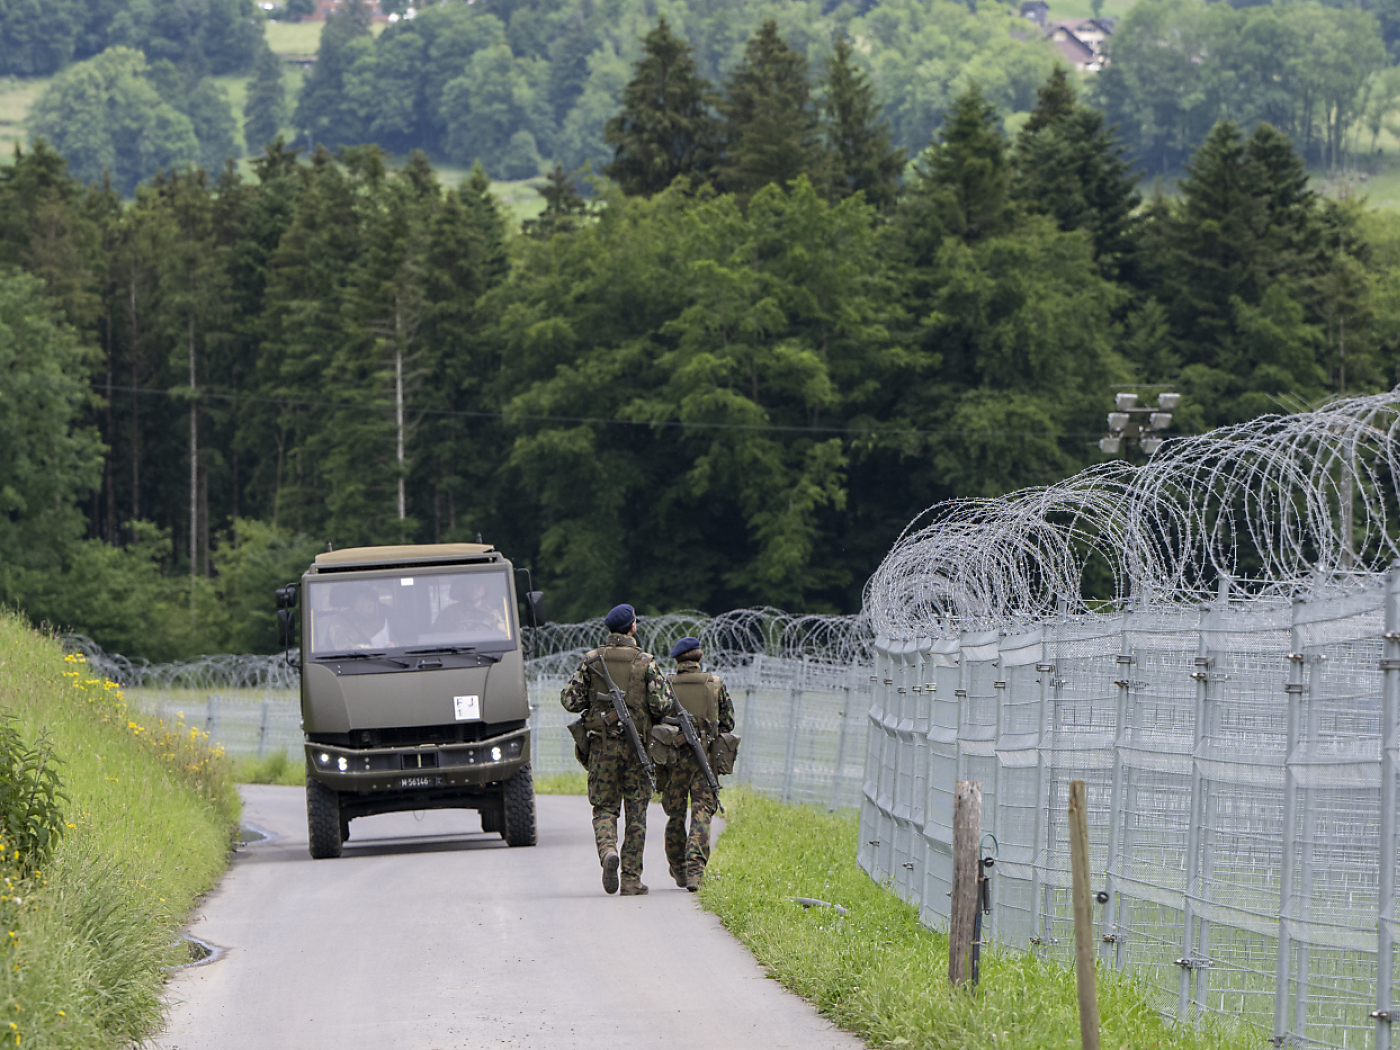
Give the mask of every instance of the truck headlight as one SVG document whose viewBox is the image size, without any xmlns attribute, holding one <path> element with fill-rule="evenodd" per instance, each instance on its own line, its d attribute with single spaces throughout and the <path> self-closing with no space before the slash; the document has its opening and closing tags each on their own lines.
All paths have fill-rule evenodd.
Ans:
<svg viewBox="0 0 1400 1050">
<path fill-rule="evenodd" d="M 337 766 L 340 772 L 345 772 L 348 768 L 348 762 L 346 757 L 342 756 L 338 758 Z"/>
<path fill-rule="evenodd" d="M 494 746 L 491 750 L 491 755 L 492 761 L 497 762 L 501 761 L 502 757 L 502 752 L 500 746 Z"/>
<path fill-rule="evenodd" d="M 327 766 L 331 763 L 331 758 L 329 754 L 322 752 L 317 757 L 318 765 Z"/>
</svg>

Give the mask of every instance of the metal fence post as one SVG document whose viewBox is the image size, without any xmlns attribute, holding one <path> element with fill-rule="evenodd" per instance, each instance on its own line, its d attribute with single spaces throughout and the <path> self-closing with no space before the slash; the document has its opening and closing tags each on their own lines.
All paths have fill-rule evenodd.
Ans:
<svg viewBox="0 0 1400 1050">
<path fill-rule="evenodd" d="M 1118 692 L 1109 821 L 1108 866 L 1106 880 L 1105 926 L 1112 927 L 1102 938 L 1102 951 L 1106 959 L 1111 958 L 1116 968 L 1122 968 L 1124 937 L 1120 924 L 1119 901 L 1125 854 L 1126 823 L 1129 818 L 1124 799 L 1125 781 L 1123 751 L 1126 741 L 1130 676 L 1115 681 Z M 1123 675 L 1131 676 L 1135 659 L 1132 649 L 1129 628 L 1132 613 L 1125 609 L 1121 616 L 1120 637 L 1120 650 L 1115 662 Z"/>
<path fill-rule="evenodd" d="M 755 653 L 750 664 L 751 679 L 745 690 L 742 738 L 749 741 L 747 749 L 739 747 L 739 779 L 746 783 L 752 783 L 752 765 L 757 746 L 752 734 L 752 723 L 754 715 L 754 698 L 756 687 L 761 686 L 761 666 L 763 655 Z"/>
<path fill-rule="evenodd" d="M 1202 606 L 1198 628 L 1197 669 L 1193 674 L 1196 682 L 1192 769 L 1186 853 L 1186 880 L 1183 895 L 1181 957 L 1177 962 L 1180 969 L 1177 1022 L 1186 1024 L 1191 1018 L 1191 978 L 1195 963 L 1193 938 L 1196 915 L 1194 897 L 1199 891 L 1200 838 L 1202 811 L 1203 780 L 1198 758 L 1205 735 L 1208 667 L 1211 663 L 1206 631 L 1212 622 L 1210 606 Z"/>
<path fill-rule="evenodd" d="M 788 702 L 784 767 L 782 784 L 781 801 L 785 804 L 790 803 L 797 745 L 797 717 L 800 706 L 800 696 L 803 683 L 790 677 L 787 688 Z M 803 667 L 805 671 L 805 657 Z"/>
<path fill-rule="evenodd" d="M 217 694 L 213 694 L 208 697 L 206 704 L 205 731 L 211 740 L 215 739 L 219 725 L 219 702 L 220 698 Z"/>
<path fill-rule="evenodd" d="M 265 699 L 261 705 L 258 750 L 258 759 L 262 760 L 265 756 L 270 717 L 270 701 Z"/>
<path fill-rule="evenodd" d="M 1297 785 L 1293 768 L 1292 756 L 1299 743 L 1304 664 L 1299 616 L 1303 603 L 1301 599 L 1293 601 L 1289 659 L 1290 665 L 1288 681 L 1285 685 L 1285 694 L 1288 707 L 1288 721 L 1283 806 L 1283 829 L 1280 876 L 1279 920 L 1277 946 L 1274 1030 L 1273 1042 L 1278 1046 L 1284 1046 L 1288 1037 L 1288 985 L 1291 966 L 1291 937 L 1288 924 L 1293 911 L 1294 855 L 1296 847 L 1296 821 Z"/>
<path fill-rule="evenodd" d="M 857 669 L 852 667 L 847 669 L 844 683 L 841 687 L 841 709 L 839 713 L 839 731 L 831 795 L 829 805 L 829 812 L 834 812 L 838 809 L 843 780 L 848 725 L 847 721 L 853 700 L 852 678 Z"/>
<path fill-rule="evenodd" d="M 1385 615 L 1385 658 L 1382 663 L 1384 679 L 1381 718 L 1381 775 L 1378 908 L 1377 1008 L 1373 1016 L 1376 1022 L 1375 1040 L 1376 1050 L 1391 1050 L 1394 1018 L 1393 988 L 1395 923 L 1400 920 L 1397 908 L 1396 865 L 1397 839 L 1397 779 L 1400 775 L 1400 562 L 1392 566 L 1387 577 Z"/>
</svg>

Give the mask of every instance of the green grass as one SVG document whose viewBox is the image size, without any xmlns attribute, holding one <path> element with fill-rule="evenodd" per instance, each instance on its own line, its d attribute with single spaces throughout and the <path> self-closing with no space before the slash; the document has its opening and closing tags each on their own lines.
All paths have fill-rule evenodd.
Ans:
<svg viewBox="0 0 1400 1050">
<path fill-rule="evenodd" d="M 56 642 L 29 630 L 12 614 L 0 612 L 0 709 L 15 713 L 22 736 L 32 743 L 46 733 L 62 763 L 67 829 L 51 861 L 34 881 L 1 905 L 0 1032 L 17 1035 L 16 1045 L 61 1048 L 124 1048 L 157 1030 L 162 1016 L 161 994 L 169 965 L 183 960 L 174 939 L 198 896 L 213 886 L 225 867 L 239 806 L 224 758 L 204 745 L 200 731 L 148 722 L 126 708 L 120 692 L 62 653 Z"/>
<path fill-rule="evenodd" d="M 23 124 L 30 110 L 52 78 L 23 79 L 12 77 L 0 78 L 0 165 L 12 164 L 15 144 L 27 145 L 28 137 Z"/>
<path fill-rule="evenodd" d="M 304 786 L 306 777 L 305 762 L 290 760 L 285 752 L 277 752 L 262 759 L 250 758 L 235 760 L 233 764 L 233 778 L 237 783 L 256 784 L 267 784 L 289 786 Z"/>
<path fill-rule="evenodd" d="M 271 50 L 277 54 L 313 54 L 318 50 L 320 36 L 325 24 L 324 21 L 296 22 L 269 21 L 265 22 L 265 38 Z"/>
<path fill-rule="evenodd" d="M 581 769 L 577 772 L 556 774 L 535 778 L 534 784 L 536 795 L 585 795 L 587 791 L 587 775 Z"/>
<path fill-rule="evenodd" d="M 1070 970 L 1019 952 L 995 951 L 984 955 L 977 992 L 951 991 L 947 983 L 947 937 L 919 924 L 916 910 L 870 880 L 855 862 L 859 824 L 854 813 L 833 816 L 814 809 L 784 806 L 740 789 L 726 792 L 727 824 L 710 864 L 700 899 L 779 981 L 815 1004 L 826 1017 L 877 1046 L 953 1050 L 1012 1048 L 1028 1050 L 1076 1050 L 1080 1045 L 1075 978 Z M 1213 1050 L 1254 1045 L 1249 1037 L 1222 1029 L 1180 1030 L 1151 1009 L 1141 986 L 1101 969 L 1097 985 L 1105 1050 Z M 848 916 L 823 908 L 802 909 L 791 897 L 814 897 L 845 906 Z"/>
</svg>

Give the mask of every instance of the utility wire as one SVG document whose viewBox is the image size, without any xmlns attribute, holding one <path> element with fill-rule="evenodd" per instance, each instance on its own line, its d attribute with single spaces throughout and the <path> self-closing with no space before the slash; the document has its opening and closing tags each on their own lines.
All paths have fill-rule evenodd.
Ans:
<svg viewBox="0 0 1400 1050">
<path fill-rule="evenodd" d="M 1028 437 L 1045 436 L 1043 431 L 892 428 L 832 426 L 809 426 L 668 420 L 631 420 L 615 418 L 489 411 L 416 409 L 418 415 L 524 421 L 559 422 L 617 426 L 712 430 L 724 430 L 888 436 L 941 436 L 998 435 L 1009 437 Z M 350 403 L 281 398 L 200 390 L 197 397 L 206 399 L 347 410 L 392 409 L 393 402 Z M 173 390 L 90 383 L 90 387 L 98 393 L 115 392 L 187 399 L 188 395 Z M 1099 432 L 1062 432 L 1061 437 L 1099 437 Z"/>
</svg>

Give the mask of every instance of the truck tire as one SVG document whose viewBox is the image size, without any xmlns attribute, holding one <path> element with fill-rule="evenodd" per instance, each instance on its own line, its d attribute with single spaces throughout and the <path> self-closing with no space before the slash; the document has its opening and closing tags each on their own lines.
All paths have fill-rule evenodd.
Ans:
<svg viewBox="0 0 1400 1050">
<path fill-rule="evenodd" d="M 480 822 L 483 833 L 503 833 L 503 819 L 501 803 L 497 802 L 482 806 L 479 811 Z"/>
<path fill-rule="evenodd" d="M 501 834 L 509 846 L 534 846 L 537 842 L 535 800 L 531 766 L 527 763 L 505 782 L 503 793 L 504 827 Z"/>
<path fill-rule="evenodd" d="M 307 812 L 309 851 L 313 859 L 338 858 L 342 853 L 340 807 L 337 793 L 312 777 L 308 777 L 306 783 Z"/>
</svg>

